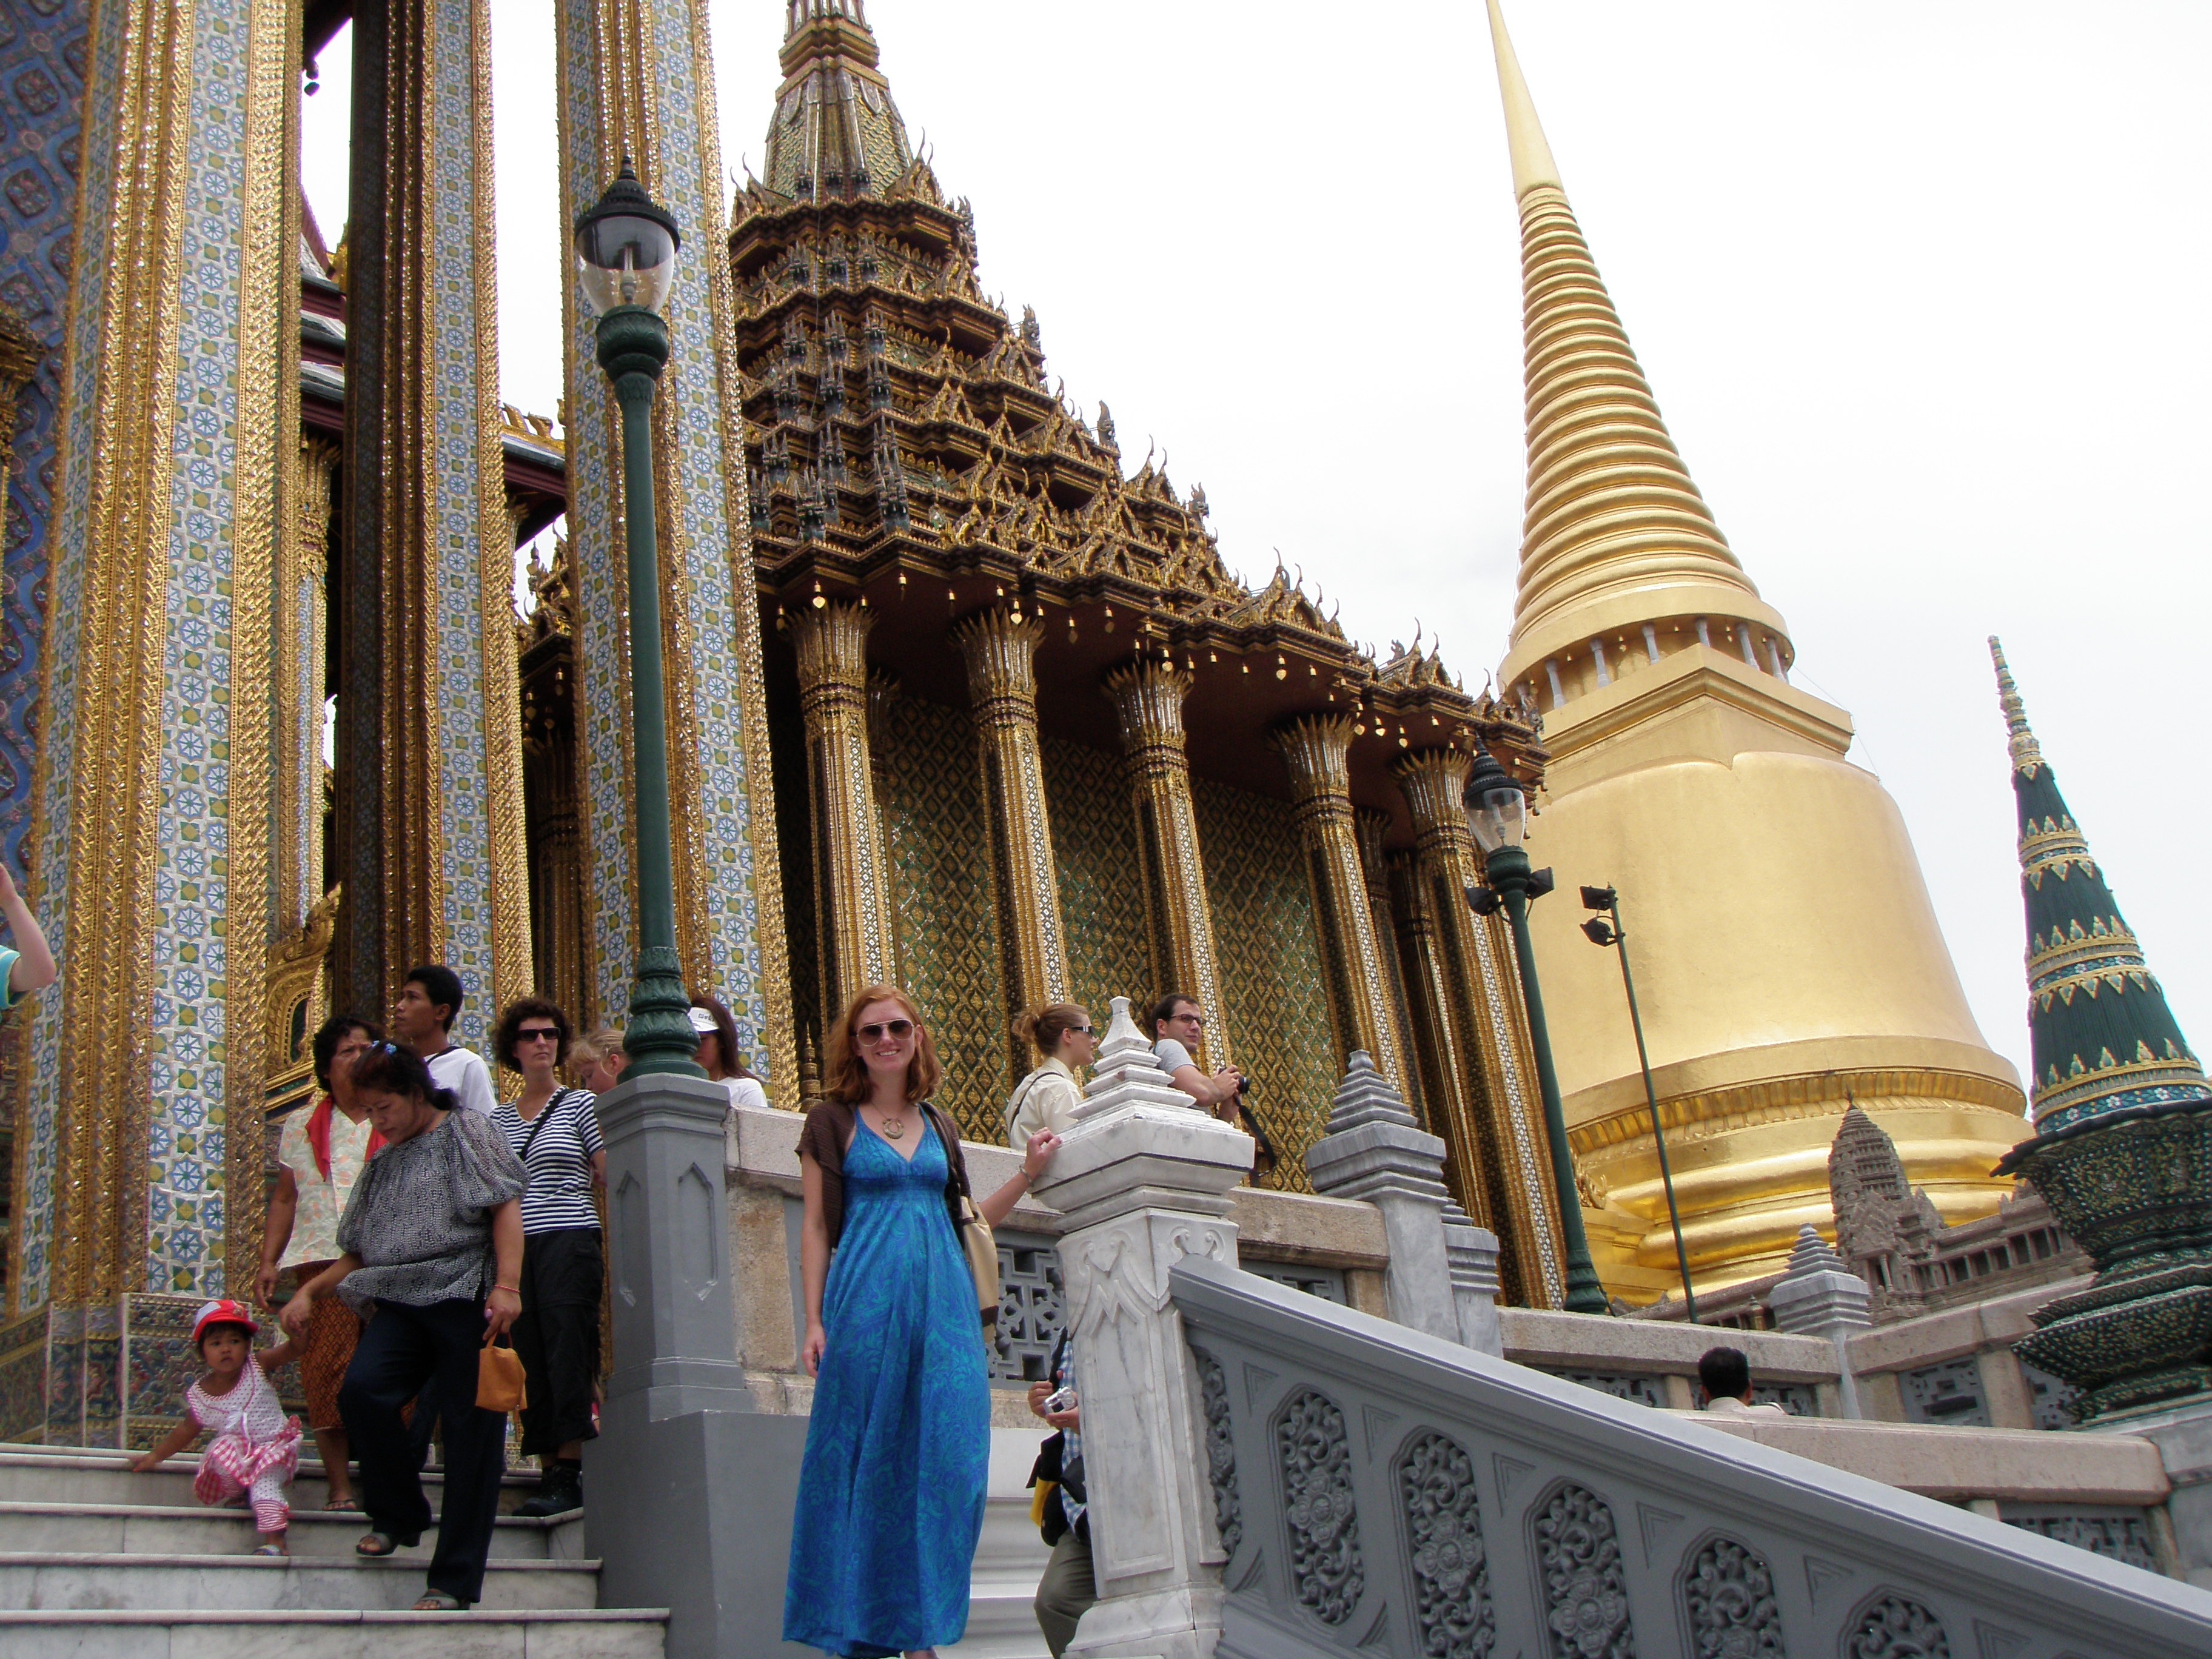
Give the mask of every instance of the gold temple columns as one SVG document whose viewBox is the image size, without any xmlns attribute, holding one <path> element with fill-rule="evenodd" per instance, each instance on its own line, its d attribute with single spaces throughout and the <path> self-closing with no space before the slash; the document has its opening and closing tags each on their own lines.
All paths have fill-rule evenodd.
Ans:
<svg viewBox="0 0 2212 1659">
<path fill-rule="evenodd" d="M 1390 820 L 1385 813 L 1361 808 L 1354 812 L 1353 825 L 1358 845 L 1366 902 L 1376 951 L 1380 959 L 1385 1020 L 1395 1037 L 1400 1059 L 1400 1084 L 1417 1117 L 1425 1123 L 1428 1111 L 1425 1084 L 1414 1051 L 1411 1020 L 1393 910 L 1384 842 Z"/>
<path fill-rule="evenodd" d="M 283 933 L 300 928 L 325 895 L 323 720 L 327 611 L 325 588 L 337 447 L 321 439 L 303 436 L 297 447 L 297 472 L 292 507 L 280 550 L 276 596 L 276 829 L 277 923 Z"/>
<path fill-rule="evenodd" d="M 1142 659 L 1115 670 L 1107 678 L 1104 688 L 1117 713 L 1134 806 L 1155 994 L 1182 990 L 1200 1000 L 1208 1019 L 1198 1059 L 1202 1069 L 1214 1071 L 1233 1063 L 1224 1006 L 1220 994 L 1212 930 L 1193 808 L 1182 708 L 1193 684 L 1191 675 L 1167 663 Z"/>
<path fill-rule="evenodd" d="M 989 817 L 1001 968 L 1008 1017 L 1066 996 L 1067 977 L 1057 884 L 1038 745 L 1034 653 L 1043 635 L 1043 622 L 1032 613 L 1019 622 L 1007 611 L 986 611 L 963 620 L 952 631 L 968 668 L 985 805 Z M 1015 1073 L 1024 1069 L 1024 1048 L 1008 1031 L 1006 1054 Z"/>
<path fill-rule="evenodd" d="M 277 737 L 266 686 L 276 650 L 274 596 L 298 441 L 297 12 L 269 0 L 210 11 L 156 0 L 118 0 L 88 10 L 81 167 L 52 516 L 33 795 L 33 905 L 57 950 L 62 978 L 31 1006 L 20 1101 L 9 1295 L 17 1310 L 50 1302 L 82 1311 L 52 1330 L 56 1345 L 115 1331 L 118 1296 L 140 1290 L 207 1296 L 249 1270 L 263 1207 L 261 1121 L 265 962 L 276 925 L 270 843 Z M 49 1438 L 113 1443 L 113 1390 L 79 1382 L 103 1362 L 81 1354 L 78 1370 L 55 1366 Z"/>
<path fill-rule="evenodd" d="M 889 981 L 894 974 L 889 865 L 871 753 L 869 677 L 864 647 L 874 615 L 861 605 L 838 601 L 797 612 L 789 627 L 797 657 L 805 732 L 823 1018 L 832 1020 L 848 998 L 864 986 Z"/>
<path fill-rule="evenodd" d="M 1402 1092 L 1406 1085 L 1404 1045 L 1394 1018 L 1354 824 L 1346 758 L 1352 735 L 1352 720 L 1345 715 L 1308 715 L 1286 722 L 1272 734 L 1291 778 L 1294 810 L 1311 886 L 1328 983 L 1340 1067 L 1356 1048 L 1367 1051 L 1378 1071 Z"/>
<path fill-rule="evenodd" d="M 1417 750 L 1400 757 L 1391 769 L 1409 808 L 1416 841 L 1414 877 L 1425 925 L 1417 939 L 1433 958 L 1421 967 L 1437 1023 L 1445 1028 L 1451 1060 L 1439 1066 L 1431 1127 L 1449 1142 L 1462 1205 L 1499 1237 L 1501 1282 L 1510 1302 L 1540 1308 L 1561 1306 L 1565 1291 L 1549 1164 L 1513 955 L 1498 917 L 1477 918 L 1465 903 L 1465 889 L 1479 881 L 1474 848 L 1460 805 L 1471 759 L 1455 750 Z"/>
</svg>

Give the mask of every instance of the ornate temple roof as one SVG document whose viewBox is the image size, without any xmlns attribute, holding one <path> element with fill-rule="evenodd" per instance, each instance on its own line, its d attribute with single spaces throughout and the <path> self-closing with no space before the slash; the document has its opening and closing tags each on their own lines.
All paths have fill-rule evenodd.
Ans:
<svg viewBox="0 0 2212 1659">
<path fill-rule="evenodd" d="M 1675 617 L 1700 616 L 1748 622 L 1776 636 L 1785 664 L 1793 657 L 1782 617 L 1763 601 L 1717 525 L 1674 445 L 1567 199 L 1496 1 L 1488 6 L 1522 234 L 1528 483 L 1520 580 L 1511 641 L 1500 683 L 1524 683 L 1547 658 L 1574 650 L 1593 636 Z"/>
<path fill-rule="evenodd" d="M 2009 734 L 2028 944 L 2033 1110 L 2040 1136 L 2123 1112 L 2186 1100 L 2212 1101 L 2202 1066 L 2191 1051 L 2063 796 L 2032 731 L 1996 637 L 1989 641 Z"/>
<path fill-rule="evenodd" d="M 1530 772 L 1541 760 L 1528 711 L 1468 694 L 1431 646 L 1376 663 L 1302 579 L 1280 563 L 1255 591 L 1223 561 L 1203 488 L 1178 489 L 1155 449 L 1128 471 L 1109 408 L 1076 409 L 1047 372 L 1042 325 L 1027 307 L 1017 320 L 980 286 L 975 214 L 909 147 L 860 0 L 793 0 L 764 178 L 746 179 L 734 201 L 730 238 L 756 570 L 770 613 L 844 597 L 898 611 L 904 626 L 874 634 L 870 653 L 914 693 L 957 705 L 963 699 L 941 626 L 984 605 L 1036 605 L 1055 646 L 1038 671 L 1073 693 L 1133 653 L 1155 653 L 1200 675 L 1234 676 L 1208 696 L 1236 719 L 1194 723 L 1193 764 L 1267 793 L 1284 787 L 1260 734 L 1273 722 L 1327 704 L 1352 714 L 1369 742 L 1353 753 L 1355 797 L 1379 805 L 1395 798 L 1387 761 L 1413 744 L 1497 740 Z M 1054 697 L 1041 702 L 1063 734 L 1113 749 L 1110 708 L 1097 696 Z"/>
</svg>

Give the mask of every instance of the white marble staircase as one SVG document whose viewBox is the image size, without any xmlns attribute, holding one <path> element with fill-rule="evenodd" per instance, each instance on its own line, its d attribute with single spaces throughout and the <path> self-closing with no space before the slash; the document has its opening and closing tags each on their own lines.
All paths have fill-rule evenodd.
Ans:
<svg viewBox="0 0 2212 1659">
<path fill-rule="evenodd" d="M 325 1490 L 319 1465 L 305 1463 L 295 1485 L 289 1560 L 256 1557 L 249 1516 L 199 1505 L 190 1491 L 197 1460 L 182 1456 L 153 1474 L 132 1474 L 125 1454 L 106 1450 L 0 1445 L 0 1654 L 16 1659 L 238 1659 L 266 1652 L 293 1659 L 662 1659 L 665 1618 L 661 1611 L 598 1608 L 598 1562 L 583 1558 L 581 1515 L 540 1520 L 503 1515 L 495 1528 L 482 1602 L 466 1614 L 419 1614 L 406 1610 L 420 1592 L 432 1538 L 387 1561 L 367 1560 L 353 1554 L 362 1517 L 320 1510 Z M 527 1480 L 512 1482 L 503 1508 L 527 1495 Z"/>
</svg>

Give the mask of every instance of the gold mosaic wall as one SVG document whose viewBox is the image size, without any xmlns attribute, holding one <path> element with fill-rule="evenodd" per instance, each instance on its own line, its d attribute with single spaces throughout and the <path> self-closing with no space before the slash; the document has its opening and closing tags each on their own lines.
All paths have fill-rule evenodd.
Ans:
<svg viewBox="0 0 2212 1659">
<path fill-rule="evenodd" d="M 902 695 L 892 698 L 886 711 L 889 841 L 894 904 L 907 982 L 929 1025 L 945 1073 L 935 1102 L 954 1117 L 966 1139 L 995 1143 L 1004 1133 L 1000 1121 L 1012 1084 L 1005 1069 L 1006 1042 L 988 832 L 973 722 L 965 713 Z"/>
<path fill-rule="evenodd" d="M 1054 842 L 1071 1000 L 1090 1010 L 1095 1027 L 1103 1033 L 1115 994 L 1127 996 L 1139 1011 L 1161 989 L 1152 985 L 1142 886 L 1130 792 L 1119 757 L 1083 744 L 1047 738 L 1040 748 Z"/>
<path fill-rule="evenodd" d="M 1253 1080 L 1249 1105 L 1273 1146 L 1278 1164 L 1265 1184 L 1291 1190 L 1311 1191 L 1304 1166 L 1304 1152 L 1322 1133 L 1337 1081 L 1325 980 L 1302 849 L 1288 804 L 1194 776 L 1192 791 L 1201 855 L 1206 866 L 1224 1009 L 1237 1064 Z"/>
</svg>

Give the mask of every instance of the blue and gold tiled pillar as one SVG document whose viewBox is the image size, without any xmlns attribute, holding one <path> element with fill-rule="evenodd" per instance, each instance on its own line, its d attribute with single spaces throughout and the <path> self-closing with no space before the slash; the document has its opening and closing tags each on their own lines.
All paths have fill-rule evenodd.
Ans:
<svg viewBox="0 0 2212 1659">
<path fill-rule="evenodd" d="M 654 404 L 654 434 L 678 943 L 687 979 L 730 1006 L 751 1064 L 778 1104 L 797 1104 L 796 1060 L 771 792 L 760 635 L 744 477 L 740 389 L 705 0 L 556 0 L 564 215 L 570 222 L 595 201 L 628 155 L 647 189 L 681 223 L 684 267 L 665 311 L 673 349 Z M 565 257 L 570 526 L 578 561 L 580 764 L 595 1018 L 622 1018 L 635 958 L 635 879 L 619 409 L 593 356 L 591 325 Z"/>
<path fill-rule="evenodd" d="M 240 1283 L 259 1243 L 263 971 L 275 923 L 270 832 L 275 743 L 269 699 L 276 573 L 296 471 L 297 33 L 283 0 L 118 0 L 94 9 L 89 33 L 81 149 L 82 190 L 64 356 L 35 791 L 35 904 L 60 955 L 63 980 L 37 1001 L 22 1072 L 9 1283 L 12 1311 L 53 1308 L 46 1431 L 55 1439 L 112 1440 L 120 1418 L 122 1297 L 145 1290 L 201 1297 Z"/>
</svg>

